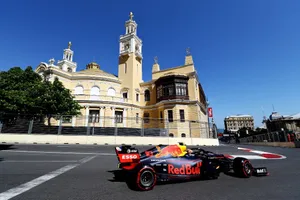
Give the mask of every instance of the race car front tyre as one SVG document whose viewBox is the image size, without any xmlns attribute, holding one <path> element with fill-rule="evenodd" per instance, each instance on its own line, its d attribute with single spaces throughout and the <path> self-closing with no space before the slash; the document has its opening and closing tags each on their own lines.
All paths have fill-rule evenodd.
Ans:
<svg viewBox="0 0 300 200">
<path fill-rule="evenodd" d="M 236 175 L 243 178 L 248 178 L 252 176 L 253 171 L 253 167 L 249 160 L 245 158 L 239 157 L 238 157 L 234 159 L 233 164 L 233 169 Z"/>
</svg>

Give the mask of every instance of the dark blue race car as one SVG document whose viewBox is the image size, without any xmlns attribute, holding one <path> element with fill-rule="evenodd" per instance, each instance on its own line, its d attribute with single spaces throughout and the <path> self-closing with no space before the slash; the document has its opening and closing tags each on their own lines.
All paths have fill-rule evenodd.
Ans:
<svg viewBox="0 0 300 200">
<path fill-rule="evenodd" d="M 116 147 L 115 151 L 119 162 L 118 167 L 122 169 L 125 173 L 127 183 L 131 188 L 145 191 L 150 190 L 159 182 L 179 181 L 197 179 L 217 179 L 221 172 L 226 173 L 232 173 L 236 176 L 246 178 L 253 176 L 265 176 L 269 175 L 266 167 L 254 168 L 248 159 L 240 157 L 231 159 L 222 154 L 216 154 L 200 148 L 192 148 L 192 153 L 188 153 L 186 145 L 180 143 L 173 145 L 158 145 L 140 153 L 139 153 L 137 149 L 131 146 L 127 145 Z"/>
</svg>

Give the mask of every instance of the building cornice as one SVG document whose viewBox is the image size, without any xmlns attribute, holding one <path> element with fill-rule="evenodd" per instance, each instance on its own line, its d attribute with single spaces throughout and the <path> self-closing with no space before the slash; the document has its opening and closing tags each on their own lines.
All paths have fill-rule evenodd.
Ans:
<svg viewBox="0 0 300 200">
<path fill-rule="evenodd" d="M 176 69 L 183 68 L 188 66 L 192 66 L 195 64 L 187 64 L 189 65 L 184 65 L 170 68 L 164 69 L 159 71 L 153 72 L 151 73 L 154 74 L 164 72 L 170 71 Z"/>
<path fill-rule="evenodd" d="M 107 101 L 95 100 L 97 101 L 93 100 L 75 100 L 79 103 L 86 104 L 103 104 L 114 105 L 118 105 L 130 107 L 141 108 L 140 106 L 134 104 L 128 103 L 124 102 L 126 103 L 121 102 L 111 101 Z"/>
<path fill-rule="evenodd" d="M 130 103 L 113 101 L 97 100 L 75 100 L 78 102 L 84 104 L 100 104 L 117 105 L 131 107 L 137 108 L 140 109 L 146 109 L 144 110 L 151 109 L 156 109 L 160 107 L 173 106 L 174 104 L 185 105 L 197 105 L 205 109 L 204 105 L 197 101 L 181 100 L 165 100 L 160 102 L 153 105 L 146 106 L 142 106 Z"/>
<path fill-rule="evenodd" d="M 129 39 L 129 38 L 133 38 L 137 40 L 139 43 L 139 45 L 142 45 L 143 43 L 141 39 L 136 35 L 134 33 L 130 33 L 132 34 L 122 35 L 120 37 L 119 42 L 123 42 Z"/>
<path fill-rule="evenodd" d="M 61 70 L 54 67 L 48 67 L 47 71 L 48 70 L 49 70 L 54 74 L 70 80 L 96 80 L 112 82 L 116 83 L 121 84 L 121 82 L 120 80 L 107 77 L 97 76 L 83 75 L 75 74 L 67 72 L 65 72 Z M 36 68 L 39 69 L 39 68 L 40 67 Z"/>
</svg>

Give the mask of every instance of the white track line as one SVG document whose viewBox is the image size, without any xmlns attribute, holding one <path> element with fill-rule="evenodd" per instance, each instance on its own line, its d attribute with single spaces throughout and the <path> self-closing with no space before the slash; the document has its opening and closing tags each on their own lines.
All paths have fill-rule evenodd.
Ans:
<svg viewBox="0 0 300 200">
<path fill-rule="evenodd" d="M 91 152 L 61 152 L 45 151 L 34 151 L 18 150 L 4 150 L 0 152 L 4 152 L 21 153 L 33 153 L 50 154 L 65 154 L 82 155 L 110 155 L 108 156 L 117 155 L 114 153 L 107 153 Z"/>
<path fill-rule="evenodd" d="M 0 194 L 0 200 L 8 200 L 29 190 L 41 184 L 58 176 L 74 168 L 91 160 L 95 158 L 97 156 L 90 156 L 92 157 L 87 157 L 79 161 L 81 162 L 76 164 L 71 164 L 63 167 L 59 169 L 44 175 L 37 178 L 33 180 L 18 186 Z"/>
<path fill-rule="evenodd" d="M 67 163 L 78 162 L 78 160 L 68 160 L 70 161 L 62 160 L 3 160 L 5 161 L 0 161 L 4 163 L 4 162 L 9 163 L 13 163 L 17 162 L 22 163 L 40 163 L 38 162 L 45 163 Z"/>
</svg>

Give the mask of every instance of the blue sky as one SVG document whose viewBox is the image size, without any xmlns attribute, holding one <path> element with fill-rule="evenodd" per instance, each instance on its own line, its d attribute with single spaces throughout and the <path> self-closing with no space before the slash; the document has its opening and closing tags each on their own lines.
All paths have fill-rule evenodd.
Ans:
<svg viewBox="0 0 300 200">
<path fill-rule="evenodd" d="M 68 40 L 73 42 L 72 48 L 75 52 L 74 59 L 79 65 L 79 70 L 84 69 L 86 64 L 94 60 L 106 71 L 117 74 L 118 67 L 119 36 L 125 32 L 124 23 L 127 19 L 130 11 L 134 12 L 134 18 L 138 24 L 138 35 L 143 41 L 143 75 L 144 81 L 150 80 L 153 57 L 158 56 L 161 69 L 177 66 L 184 64 L 185 48 L 190 47 L 198 74 L 213 109 L 215 122 L 219 128 L 223 128 L 223 120 L 227 115 L 238 114 L 252 114 L 255 119 L 255 125 L 259 126 L 263 115 L 262 106 L 266 115 L 272 113 L 272 103 L 276 110 L 282 114 L 292 114 L 300 112 L 299 74 L 300 70 L 300 0 L 213 0 L 209 1 L 199 0 L 186 1 L 180 0 L 165 1 L 159 0 L 146 1 L 88 0 L 81 1 L 53 0 L 49 1 L 27 0 L 11 0 L 3 2 L 0 9 L 0 70 L 7 70 L 15 65 L 23 68 L 29 66 L 35 67 L 42 61 L 47 61 L 53 57 L 56 61 L 62 58 L 63 49 L 67 47 Z"/>
</svg>

